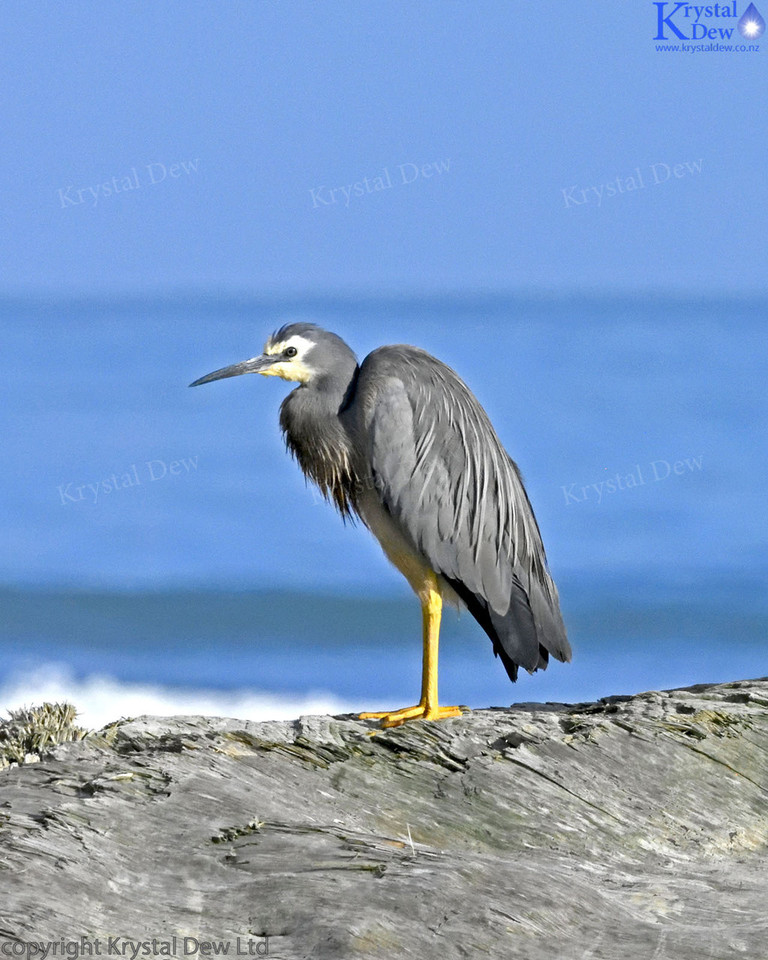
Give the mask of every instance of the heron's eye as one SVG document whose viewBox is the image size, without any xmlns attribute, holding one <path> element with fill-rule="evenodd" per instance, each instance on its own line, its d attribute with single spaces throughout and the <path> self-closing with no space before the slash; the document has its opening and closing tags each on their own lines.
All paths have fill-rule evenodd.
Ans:
<svg viewBox="0 0 768 960">
<path fill-rule="evenodd" d="M 296 356 L 298 352 L 297 348 L 294 346 L 288 346 L 284 352 L 284 356 L 290 359 Z"/>
</svg>

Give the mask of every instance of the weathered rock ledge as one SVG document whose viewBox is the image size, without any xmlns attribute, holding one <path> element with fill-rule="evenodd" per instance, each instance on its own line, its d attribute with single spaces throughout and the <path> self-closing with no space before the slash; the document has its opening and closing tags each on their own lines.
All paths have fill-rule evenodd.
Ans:
<svg viewBox="0 0 768 960">
<path fill-rule="evenodd" d="M 224 952 L 287 958 L 442 957 L 696 960 L 768 957 L 768 679 L 612 698 L 585 705 L 531 704 L 470 712 L 460 719 L 385 730 L 349 717 L 304 717 L 292 722 L 255 723 L 203 717 L 143 718 L 117 723 L 80 741 L 57 746 L 39 761 L 0 770 L 0 942 L 15 943 L 99 940 L 102 956 L 117 935 L 131 956 L 137 943 L 157 938 L 138 958 L 168 952 L 176 935 L 175 955 L 203 956 L 195 942 L 212 941 Z"/>
</svg>

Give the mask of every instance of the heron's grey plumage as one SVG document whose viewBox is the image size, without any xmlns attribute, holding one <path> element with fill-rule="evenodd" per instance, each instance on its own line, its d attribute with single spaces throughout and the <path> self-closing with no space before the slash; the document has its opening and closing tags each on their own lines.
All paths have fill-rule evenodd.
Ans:
<svg viewBox="0 0 768 960">
<path fill-rule="evenodd" d="M 352 420 L 358 450 L 357 471 L 370 469 L 370 477 L 386 509 L 404 529 L 415 548 L 456 593 L 487 632 L 512 679 L 516 678 L 518 664 L 530 671 L 546 666 L 549 654 L 566 661 L 571 655 L 560 612 L 557 591 L 548 570 L 541 536 L 517 466 L 507 454 L 481 405 L 453 370 L 423 350 L 408 346 L 386 346 L 371 352 L 360 368 L 352 401 L 341 422 Z"/>
<path fill-rule="evenodd" d="M 280 424 L 287 447 L 297 460 L 305 475 L 314 481 L 323 495 L 334 503 L 344 519 L 353 516 L 356 480 L 353 470 L 351 439 L 339 415 L 353 390 L 358 368 L 357 359 L 346 343 L 335 335 L 322 331 L 326 338 L 316 344 L 312 351 L 313 362 L 323 371 L 311 384 L 297 388 L 286 397 L 280 407 Z M 289 325 L 278 330 L 269 340 L 279 342 L 297 333 L 301 336 L 318 329 L 303 323 Z"/>
<path fill-rule="evenodd" d="M 546 667 L 549 655 L 568 661 L 571 654 L 539 529 L 517 466 L 508 455 L 480 403 L 451 368 L 419 348 L 403 345 L 382 347 L 372 352 L 359 367 L 353 352 L 342 339 L 309 323 L 287 324 L 271 336 L 263 357 L 214 372 L 196 383 L 244 372 L 263 372 L 271 365 L 288 363 L 281 351 L 290 340 L 308 346 L 301 370 L 302 383 L 281 403 L 280 424 L 288 447 L 303 470 L 345 517 L 360 516 L 418 591 L 419 570 L 433 571 L 445 590 L 461 599 L 489 636 L 511 679 L 515 681 L 519 665 L 530 671 Z"/>
</svg>

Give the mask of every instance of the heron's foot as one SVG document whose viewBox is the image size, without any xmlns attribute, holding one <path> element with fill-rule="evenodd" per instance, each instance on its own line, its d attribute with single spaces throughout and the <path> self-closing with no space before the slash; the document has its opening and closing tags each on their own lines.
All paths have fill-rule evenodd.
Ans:
<svg viewBox="0 0 768 960">
<path fill-rule="evenodd" d="M 438 720 L 461 716 L 463 711 L 457 706 L 436 706 L 428 709 L 426 704 L 421 703 L 416 705 L 391 712 L 367 712 L 359 714 L 359 719 L 380 719 L 382 728 L 389 728 L 399 726 L 411 719 Z"/>
</svg>

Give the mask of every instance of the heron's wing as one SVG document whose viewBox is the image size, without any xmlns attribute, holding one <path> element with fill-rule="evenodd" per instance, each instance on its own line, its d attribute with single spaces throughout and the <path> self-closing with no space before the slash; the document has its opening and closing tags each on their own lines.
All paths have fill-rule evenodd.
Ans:
<svg viewBox="0 0 768 960">
<path fill-rule="evenodd" d="M 385 347 L 373 352 L 361 366 L 357 395 L 361 408 L 371 470 L 382 503 L 431 566 L 451 585 L 494 642 L 494 648 L 514 680 L 518 664 L 531 671 L 546 665 L 548 653 L 562 660 L 570 659 L 570 650 L 561 616 L 556 588 L 550 576 L 538 527 L 517 467 L 505 451 L 480 403 L 452 370 L 423 351 L 410 347 Z"/>
</svg>

